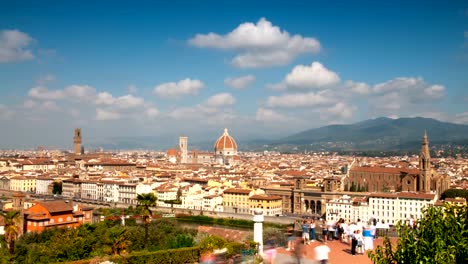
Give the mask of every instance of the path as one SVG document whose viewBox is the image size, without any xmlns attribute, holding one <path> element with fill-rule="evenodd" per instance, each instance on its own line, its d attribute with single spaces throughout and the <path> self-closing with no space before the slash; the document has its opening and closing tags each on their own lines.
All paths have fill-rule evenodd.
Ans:
<svg viewBox="0 0 468 264">
<path fill-rule="evenodd" d="M 348 264 L 372 264 L 372 262 L 369 258 L 365 252 L 362 256 L 359 254 L 355 256 L 351 256 L 350 245 L 346 243 L 342 243 L 336 240 L 327 242 L 327 246 L 329 246 L 331 250 L 329 257 L 329 264 L 339 264 L 343 263 Z M 277 249 L 278 254 L 274 264 L 279 264 L 296 263 L 294 257 L 294 253 L 284 250 L 286 249 L 282 247 Z M 309 245 L 305 245 L 305 249 L 306 253 L 305 260 L 300 264 L 310 264 L 314 263 L 314 248 L 322 243 L 317 241 L 312 243 Z M 374 248 L 378 245 L 382 245 L 383 238 L 379 238 L 374 241 Z"/>
</svg>

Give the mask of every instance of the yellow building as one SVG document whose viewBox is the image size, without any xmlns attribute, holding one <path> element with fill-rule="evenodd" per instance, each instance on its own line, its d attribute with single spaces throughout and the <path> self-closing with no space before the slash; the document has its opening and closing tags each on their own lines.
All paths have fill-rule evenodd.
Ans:
<svg viewBox="0 0 468 264">
<path fill-rule="evenodd" d="M 10 178 L 10 190 L 16 191 L 27 192 L 34 192 L 36 188 L 36 178 L 32 177 L 21 176 L 18 176 Z"/>
<path fill-rule="evenodd" d="M 229 213 L 250 214 L 249 205 L 249 201 L 250 193 L 253 191 L 249 189 L 244 189 L 230 188 L 223 191 L 223 211 Z"/>
<path fill-rule="evenodd" d="M 462 197 L 456 197 L 454 198 L 447 198 L 445 199 L 445 203 L 456 206 L 465 206 L 467 203 L 466 199 Z"/>
<path fill-rule="evenodd" d="M 259 208 L 263 210 L 263 215 L 268 216 L 278 216 L 282 214 L 282 197 L 278 196 L 270 195 L 266 195 L 262 194 L 264 195 L 252 195 L 249 199 L 249 203 L 250 213 L 253 214 L 255 209 Z"/>
</svg>

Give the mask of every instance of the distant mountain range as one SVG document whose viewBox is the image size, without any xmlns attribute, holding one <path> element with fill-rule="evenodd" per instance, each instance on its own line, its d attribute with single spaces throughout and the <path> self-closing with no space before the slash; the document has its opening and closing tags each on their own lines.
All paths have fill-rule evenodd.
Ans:
<svg viewBox="0 0 468 264">
<path fill-rule="evenodd" d="M 425 130 L 431 146 L 441 145 L 462 146 L 468 151 L 468 125 L 463 125 L 444 122 L 429 118 L 416 117 L 412 118 L 402 118 L 394 119 L 383 117 L 345 125 L 330 125 L 304 131 L 282 138 L 275 140 L 264 139 L 237 141 L 240 150 L 248 151 L 274 150 L 291 152 L 306 151 L 317 151 L 321 150 L 332 151 L 418 151 Z M 98 145 L 107 149 L 155 149 L 164 150 L 168 148 L 177 146 L 177 139 L 171 134 L 171 138 L 167 137 L 136 137 L 114 138 L 108 142 Z M 213 140 L 190 142 L 190 149 L 206 150 L 211 151 L 213 146 Z"/>
<path fill-rule="evenodd" d="M 282 138 L 270 143 L 276 146 L 284 146 L 286 145 L 309 149 L 348 150 L 413 150 L 419 148 L 425 130 L 427 133 L 430 143 L 439 145 L 443 144 L 468 145 L 468 125 L 463 125 L 444 122 L 429 118 L 424 118 L 420 117 L 391 119 L 391 118 L 382 117 L 347 125 L 331 125 L 305 131 Z"/>
</svg>

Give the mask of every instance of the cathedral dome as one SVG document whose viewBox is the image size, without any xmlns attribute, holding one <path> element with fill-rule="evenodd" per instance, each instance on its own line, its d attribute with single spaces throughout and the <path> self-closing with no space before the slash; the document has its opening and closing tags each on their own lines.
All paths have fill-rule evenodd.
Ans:
<svg viewBox="0 0 468 264">
<path fill-rule="evenodd" d="M 216 151 L 231 150 L 237 150 L 237 145 L 234 139 L 229 135 L 227 127 L 226 129 L 225 127 L 223 135 L 220 137 L 218 139 L 214 145 L 214 149 L 216 153 Z"/>
</svg>

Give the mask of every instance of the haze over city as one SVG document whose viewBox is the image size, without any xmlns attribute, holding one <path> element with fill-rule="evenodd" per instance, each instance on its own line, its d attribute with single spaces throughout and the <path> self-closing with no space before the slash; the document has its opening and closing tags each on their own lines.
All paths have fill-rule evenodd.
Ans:
<svg viewBox="0 0 468 264">
<path fill-rule="evenodd" d="M 188 136 L 194 141 L 213 140 L 227 127 L 238 140 L 279 137 L 330 124 L 345 124 L 383 116 L 392 118 L 421 116 L 468 125 L 468 9 L 464 1 L 431 1 L 404 3 L 347 2 L 324 3 L 311 1 L 265 2 L 240 1 L 230 2 L 209 1 L 185 2 L 129 2 L 99 1 L 90 3 L 55 1 L 6 1 L 0 9 L 0 129 L 2 137 L 0 148 L 26 148 L 41 145 L 71 148 L 70 136 L 74 128 L 81 127 L 88 144 L 98 144 L 114 137 L 154 136 L 163 141 L 170 139 L 176 144 L 179 134 Z"/>
</svg>

